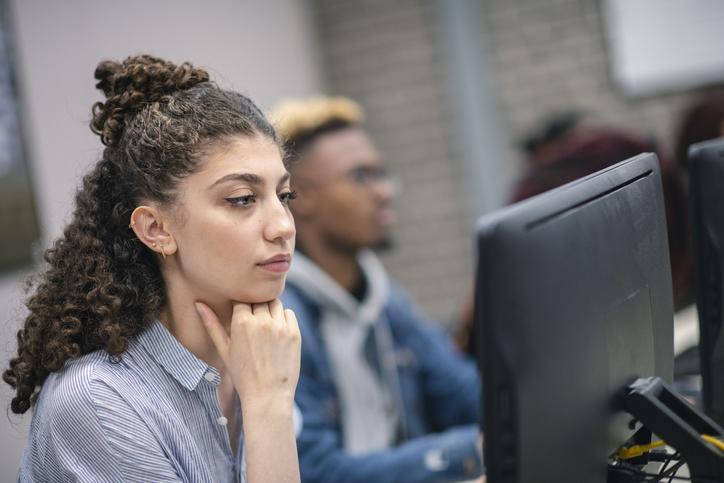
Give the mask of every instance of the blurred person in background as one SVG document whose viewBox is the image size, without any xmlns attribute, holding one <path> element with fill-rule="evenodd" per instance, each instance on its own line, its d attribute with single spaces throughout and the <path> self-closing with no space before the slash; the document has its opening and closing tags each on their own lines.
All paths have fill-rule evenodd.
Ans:
<svg viewBox="0 0 724 483">
<path fill-rule="evenodd" d="M 695 310 L 690 309 L 695 300 L 693 269 L 693 246 L 689 230 L 689 208 L 685 187 L 685 165 L 679 157 L 675 163 L 652 142 L 634 133 L 587 122 L 582 114 L 564 130 L 557 131 L 552 137 L 544 134 L 553 132 L 545 126 L 558 125 L 563 117 L 573 118 L 569 115 L 552 117 L 544 126 L 540 133 L 531 135 L 525 144 L 529 161 L 529 173 L 518 183 L 513 196 L 514 201 L 521 200 L 590 174 L 643 152 L 656 152 L 660 165 L 666 214 L 675 314 L 675 357 L 674 384 L 678 392 L 686 395 L 696 402 L 699 397 L 699 388 L 693 384 L 690 376 L 698 372 L 698 354 L 689 335 L 696 332 Z M 692 125 L 698 126 L 698 122 L 684 122 L 686 132 Z M 716 124 L 721 130 L 721 119 Z"/>
<path fill-rule="evenodd" d="M 675 155 L 675 160 L 681 169 L 681 173 L 686 179 L 688 166 L 688 150 L 691 145 L 708 140 L 724 137 L 724 88 L 720 87 L 705 90 L 698 94 L 691 104 L 683 111 L 676 140 Z"/>
<path fill-rule="evenodd" d="M 18 350 L 2 377 L 15 391 L 10 408 L 19 415 L 35 407 L 18 478 L 19 482 L 76 481 L 91 482 L 156 481 L 280 483 L 300 481 L 293 423 L 293 400 L 300 362 L 300 333 L 293 314 L 278 302 L 294 245 L 295 228 L 288 204 L 293 195 L 275 131 L 251 99 L 210 82 L 207 71 L 142 54 L 120 62 L 102 61 L 95 70 L 97 86 L 107 98 L 93 106 L 91 127 L 105 146 L 101 159 L 85 177 L 76 195 L 73 218 L 45 257 L 47 268 L 37 278 L 27 304 L 29 314 L 17 336 Z"/>
<path fill-rule="evenodd" d="M 516 184 L 511 201 L 516 202 L 544 192 L 606 168 L 626 159 L 647 152 L 656 153 L 661 169 L 669 242 L 669 250 L 675 309 L 679 310 L 693 302 L 692 281 L 692 260 L 687 231 L 688 221 L 686 199 L 680 178 L 678 166 L 654 143 L 634 133 L 586 121 L 584 114 L 567 113 L 551 117 L 544 123 L 540 133 L 531 135 L 524 143 L 528 156 L 528 173 Z M 559 125 L 566 119 L 570 120 L 564 129 L 556 131 L 550 126 Z"/>
<path fill-rule="evenodd" d="M 295 399 L 304 417 L 298 443 L 302 480 L 307 483 L 376 482 L 446 482 L 472 478 L 482 472 L 479 444 L 480 383 L 474 363 L 462 357 L 444 333 L 425 320 L 402 290 L 390 278 L 372 250 L 390 245 L 389 232 L 394 216 L 390 206 L 395 188 L 385 169 L 382 157 L 364 128 L 361 107 L 346 98 L 315 98 L 283 102 L 271 116 L 287 148 L 293 187 L 299 195 L 292 209 L 297 227 L 297 253 L 281 300 L 297 314 L 303 339 L 301 375 Z"/>
<path fill-rule="evenodd" d="M 651 141 L 633 133 L 588 121 L 584 113 L 576 111 L 566 111 L 549 116 L 542 121 L 540 127 L 529 134 L 520 144 L 526 156 L 527 171 L 514 186 L 511 201 L 517 202 L 552 189 L 606 168 L 626 159 L 645 152 L 655 152 L 660 163 L 664 193 L 675 309 L 679 311 L 694 302 L 691 244 L 688 232 L 688 208 L 681 177 L 681 168 Z M 473 303 L 471 295 L 460 313 L 461 327 L 457 337 L 458 344 L 468 353 L 478 354 L 478 339 L 473 334 Z"/>
<path fill-rule="evenodd" d="M 658 157 L 661 170 L 665 204 L 675 309 L 679 310 L 693 302 L 692 277 L 692 259 L 688 236 L 688 215 L 686 201 L 678 166 L 653 142 L 634 133 L 588 121 L 582 113 L 569 112 L 554 115 L 543 122 L 540 131 L 533 133 L 522 143 L 527 155 L 528 171 L 513 189 L 512 201 L 516 202 L 541 193 L 596 172 L 644 152 L 654 152 Z"/>
</svg>

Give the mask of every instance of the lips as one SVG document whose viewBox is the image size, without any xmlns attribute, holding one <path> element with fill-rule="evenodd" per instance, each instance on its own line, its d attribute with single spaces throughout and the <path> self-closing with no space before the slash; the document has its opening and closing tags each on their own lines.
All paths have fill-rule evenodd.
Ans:
<svg viewBox="0 0 724 483">
<path fill-rule="evenodd" d="M 395 220 L 395 214 L 393 210 L 389 208 L 382 208 L 377 210 L 375 214 L 375 221 L 379 224 L 386 227 L 393 224 Z"/>
<path fill-rule="evenodd" d="M 291 259 L 291 255 L 287 254 L 280 254 L 272 257 L 264 261 L 257 264 L 260 268 L 268 271 L 276 273 L 283 273 L 288 271 L 290 266 Z"/>
</svg>

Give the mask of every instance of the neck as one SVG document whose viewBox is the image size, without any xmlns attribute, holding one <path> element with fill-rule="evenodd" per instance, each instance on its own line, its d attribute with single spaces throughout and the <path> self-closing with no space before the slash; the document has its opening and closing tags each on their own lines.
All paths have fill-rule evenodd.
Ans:
<svg viewBox="0 0 724 483">
<path fill-rule="evenodd" d="M 349 292 L 355 290 L 359 284 L 362 275 L 360 267 L 357 261 L 358 250 L 346 249 L 335 244 L 326 243 L 315 233 L 308 233 L 298 228 L 297 231 L 298 244 L 304 248 L 304 254 L 324 271 L 343 288 Z"/>
<path fill-rule="evenodd" d="M 200 300 L 181 276 L 169 276 L 164 272 L 164 279 L 166 287 L 166 303 L 159 315 L 159 320 L 183 346 L 201 360 L 217 369 L 223 377 L 225 367 L 194 306 L 194 301 L 201 301 L 207 304 L 214 311 L 221 322 L 225 327 L 229 327 L 232 311 L 232 303 L 228 301 L 218 301 Z"/>
</svg>

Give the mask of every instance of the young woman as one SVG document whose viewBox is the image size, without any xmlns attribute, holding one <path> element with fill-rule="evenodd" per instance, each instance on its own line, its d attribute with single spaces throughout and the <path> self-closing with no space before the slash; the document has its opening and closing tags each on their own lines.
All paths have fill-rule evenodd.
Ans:
<svg viewBox="0 0 724 483">
<path fill-rule="evenodd" d="M 300 360 L 300 336 L 294 313 L 284 310 L 277 298 L 282 290 L 294 247 L 295 227 L 287 204 L 294 198 L 275 131 L 250 99 L 214 85 L 204 70 L 144 55 L 98 65 L 94 75 L 107 100 L 94 104 L 91 128 L 106 146 L 101 159 L 81 183 L 72 220 L 46 255 L 47 269 L 37 279 L 27 305 L 29 313 L 18 335 L 18 351 L 2 378 L 16 390 L 10 407 L 17 414 L 35 407 L 30 432 L 18 481 L 73 481 L 296 482 L 299 478 L 292 414 Z"/>
</svg>

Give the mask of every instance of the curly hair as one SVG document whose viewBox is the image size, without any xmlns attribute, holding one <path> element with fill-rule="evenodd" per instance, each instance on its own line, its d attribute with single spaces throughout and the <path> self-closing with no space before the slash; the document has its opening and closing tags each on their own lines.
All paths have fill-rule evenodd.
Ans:
<svg viewBox="0 0 724 483">
<path fill-rule="evenodd" d="M 16 390 L 10 406 L 14 413 L 23 414 L 36 402 L 43 384 L 50 373 L 58 371 L 70 360 L 102 348 L 117 361 L 127 348 L 130 338 L 139 333 L 155 319 L 165 302 L 165 288 L 156 254 L 145 247 L 128 227 L 132 211 L 141 202 L 173 203 L 177 194 L 175 189 L 181 179 L 198 170 L 204 151 L 234 136 L 263 136 L 279 144 L 274 129 L 254 103 L 239 93 L 223 90 L 209 80 L 208 73 L 187 63 L 178 65 L 149 55 L 131 56 L 122 62 L 106 61 L 99 63 L 95 71 L 96 87 L 102 91 L 107 100 L 93 104 L 91 127 L 105 146 L 101 159 L 83 179 L 75 199 L 75 210 L 61 237 L 45 253 L 46 270 L 30 280 L 27 304 L 29 313 L 17 335 L 18 349 L 2 379 Z"/>
</svg>

